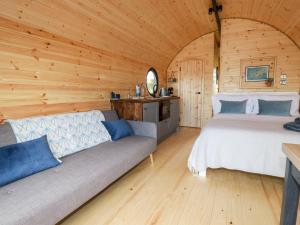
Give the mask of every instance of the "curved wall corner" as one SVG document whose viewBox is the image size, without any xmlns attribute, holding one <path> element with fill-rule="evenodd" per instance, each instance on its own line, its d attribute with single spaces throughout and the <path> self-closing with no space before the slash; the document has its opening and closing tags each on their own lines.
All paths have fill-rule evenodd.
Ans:
<svg viewBox="0 0 300 225">
<path fill-rule="evenodd" d="M 178 82 L 174 83 L 168 82 L 168 87 L 174 87 L 174 93 L 178 96 L 180 86 L 181 84 L 180 79 L 180 62 L 187 60 L 193 59 L 197 59 L 202 61 L 203 67 L 203 73 L 204 75 L 202 79 L 203 83 L 201 92 L 202 96 L 202 100 L 201 112 L 201 124 L 203 125 L 210 118 L 212 114 L 211 97 L 213 93 L 213 75 L 214 65 L 216 64 L 218 53 L 217 48 L 215 42 L 215 37 L 214 33 L 210 33 L 196 39 L 183 48 L 174 58 L 170 64 L 167 70 L 167 77 L 170 78 L 172 74 L 176 77 Z M 181 97 L 181 115 L 183 112 L 183 100 Z"/>
<path fill-rule="evenodd" d="M 220 52 L 221 58 L 220 63 L 220 83 L 219 81 L 220 92 L 260 91 L 294 91 L 299 92 L 300 84 L 300 49 L 285 34 L 277 30 L 273 27 L 264 23 L 259 22 L 246 19 L 223 19 L 222 22 L 221 47 Z M 246 59 L 252 59 L 267 58 L 271 57 L 275 59 L 275 80 L 273 88 L 244 89 L 240 88 L 241 66 L 241 60 Z M 280 85 L 280 76 L 284 74 L 287 76 L 286 85 Z"/>
</svg>

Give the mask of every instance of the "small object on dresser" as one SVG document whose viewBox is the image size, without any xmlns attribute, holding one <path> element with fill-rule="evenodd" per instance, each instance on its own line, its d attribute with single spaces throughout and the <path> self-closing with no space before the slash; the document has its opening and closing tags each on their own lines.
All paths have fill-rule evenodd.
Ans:
<svg viewBox="0 0 300 225">
<path fill-rule="evenodd" d="M 169 87 L 168 90 L 168 95 L 171 96 L 173 95 L 174 89 L 173 87 Z"/>
<path fill-rule="evenodd" d="M 111 99 L 115 99 L 115 95 L 117 95 L 113 92 L 111 92 Z"/>
<path fill-rule="evenodd" d="M 160 89 L 159 96 L 162 97 L 168 96 L 168 92 L 166 88 L 165 89 L 164 87 Z"/>
<path fill-rule="evenodd" d="M 132 98 L 131 93 L 131 88 L 129 88 L 129 92 L 128 93 L 127 98 L 130 99 Z"/>
<path fill-rule="evenodd" d="M 120 99 L 120 94 L 114 93 L 116 92 L 111 92 L 111 99 L 117 100 Z"/>
<path fill-rule="evenodd" d="M 136 85 L 136 97 L 141 97 L 141 86 L 138 82 Z"/>
</svg>

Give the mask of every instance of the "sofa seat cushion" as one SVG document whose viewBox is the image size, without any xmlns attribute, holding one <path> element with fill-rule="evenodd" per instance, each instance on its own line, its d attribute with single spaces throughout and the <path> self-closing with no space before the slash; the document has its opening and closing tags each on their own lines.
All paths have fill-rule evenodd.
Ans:
<svg viewBox="0 0 300 225">
<path fill-rule="evenodd" d="M 57 167 L 33 175 L 0 188 L 0 224 L 11 225 L 53 225 L 101 191 L 110 184 L 140 162 L 152 152 L 156 147 L 156 139 L 139 136 L 130 136 L 115 142 L 106 142 L 86 150 L 62 158 L 63 163 Z"/>
</svg>

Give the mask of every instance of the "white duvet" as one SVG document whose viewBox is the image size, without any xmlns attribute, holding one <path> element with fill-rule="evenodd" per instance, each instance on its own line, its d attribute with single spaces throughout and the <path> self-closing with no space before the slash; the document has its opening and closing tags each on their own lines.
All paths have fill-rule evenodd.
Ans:
<svg viewBox="0 0 300 225">
<path fill-rule="evenodd" d="M 224 168 L 238 170 L 255 173 L 275 176 L 284 177 L 286 158 L 282 151 L 282 143 L 289 143 L 300 144 L 300 133 L 286 130 L 282 127 L 284 123 L 293 121 L 296 117 L 284 117 L 249 115 L 222 115 L 218 114 L 206 124 L 202 130 L 200 135 L 195 142 L 188 160 L 188 166 L 191 172 L 204 177 L 207 168 Z"/>
</svg>

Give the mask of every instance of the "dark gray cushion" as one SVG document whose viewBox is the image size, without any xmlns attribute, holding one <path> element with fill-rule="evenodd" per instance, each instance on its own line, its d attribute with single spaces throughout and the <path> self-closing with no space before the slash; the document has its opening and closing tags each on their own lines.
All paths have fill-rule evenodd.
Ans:
<svg viewBox="0 0 300 225">
<path fill-rule="evenodd" d="M 107 142 L 86 150 L 68 156 L 62 159 L 63 163 L 59 166 L 36 174 L 3 187 L 0 190 L 0 225 L 53 225 L 87 201 L 140 162 L 152 152 L 156 149 L 156 139 L 138 136 L 130 136 L 115 142 Z"/>
<path fill-rule="evenodd" d="M 223 114 L 245 114 L 246 112 L 246 110 L 247 100 L 241 101 L 228 101 L 220 100 L 221 105 L 221 109 L 220 113 Z"/>
<path fill-rule="evenodd" d="M 17 143 L 16 138 L 11 127 L 9 123 L 4 123 L 6 124 L 0 124 L 0 147 L 6 146 L 8 145 L 15 144 Z"/>
<path fill-rule="evenodd" d="M 291 108 L 292 100 L 284 101 L 270 101 L 258 99 L 259 109 L 259 115 L 264 115 L 283 116 L 291 116 L 290 112 Z"/>
<path fill-rule="evenodd" d="M 106 110 L 101 112 L 103 113 L 103 114 L 105 118 L 105 120 L 111 121 L 114 120 L 118 120 L 119 118 L 116 112 L 117 111 L 111 110 Z"/>
</svg>

